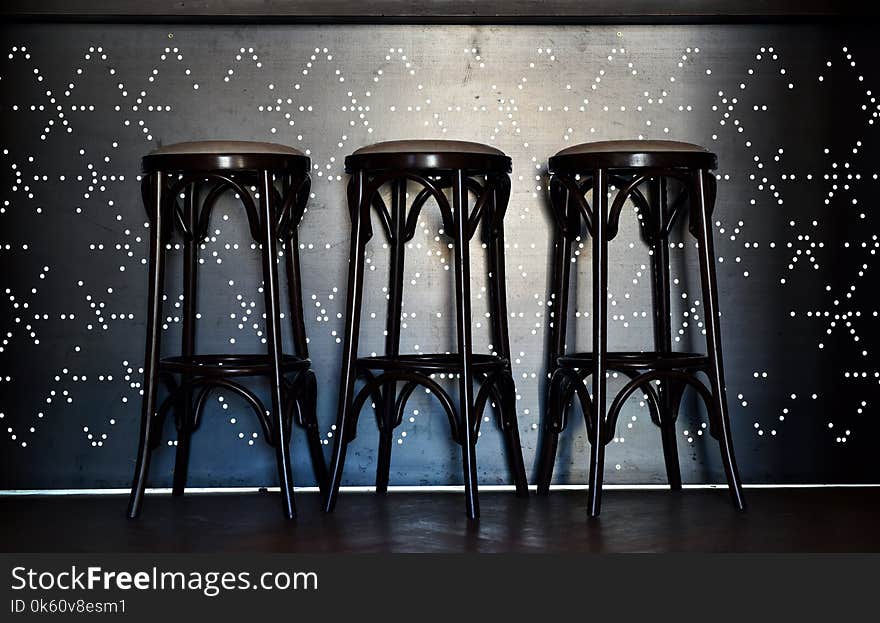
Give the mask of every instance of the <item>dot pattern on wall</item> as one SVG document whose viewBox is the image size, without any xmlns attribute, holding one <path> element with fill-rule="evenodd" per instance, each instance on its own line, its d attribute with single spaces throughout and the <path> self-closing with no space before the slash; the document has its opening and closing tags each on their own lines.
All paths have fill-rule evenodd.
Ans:
<svg viewBox="0 0 880 623">
<path fill-rule="evenodd" d="M 343 159 L 364 143 L 400 138 L 457 138 L 492 143 L 513 157 L 512 195 L 507 217 L 508 296 L 519 418 L 527 468 L 533 464 L 543 400 L 549 230 L 546 159 L 556 151 L 578 142 L 619 138 L 678 139 L 702 144 L 719 153 L 719 199 L 714 218 L 728 383 L 739 459 L 746 482 L 826 482 L 876 479 L 880 471 L 867 457 L 880 391 L 880 367 L 874 337 L 880 305 L 874 287 L 880 229 L 876 208 L 879 165 L 876 39 L 863 32 L 807 26 L 570 27 L 368 26 L 40 26 L 3 30 L 0 87 L 0 254 L 3 315 L 0 339 L 0 487 L 13 488 L 126 486 L 131 476 L 141 393 L 148 230 L 139 192 L 139 158 L 157 145 L 204 138 L 267 140 L 297 146 L 312 158 L 312 195 L 300 234 L 307 328 L 320 387 L 319 414 L 325 445 L 333 439 L 348 244 Z M 218 206 L 201 254 L 198 347 L 204 352 L 255 352 L 265 341 L 257 252 L 240 209 L 232 198 Z M 449 243 L 436 210 L 425 208 L 408 250 L 401 352 L 447 351 L 454 343 Z M 190 483 L 196 486 L 274 483 L 274 465 L 254 419 L 230 396 L 219 393 L 194 440 Z M 650 267 L 631 207 L 611 248 L 610 345 L 622 351 L 651 347 Z M 459 484 L 457 452 L 429 396 L 415 395 L 396 434 L 391 484 Z M 665 479 L 658 435 L 643 401 L 634 396 L 621 418 L 607 459 L 610 483 L 655 483 Z M 683 230 L 671 245 L 674 344 L 683 350 L 702 348 L 703 325 L 693 239 Z M 678 427 L 685 482 L 722 481 L 704 416 L 693 400 L 686 403 Z M 388 248 L 379 234 L 370 244 L 361 353 L 379 353 L 383 344 Z M 571 258 L 576 276 L 569 348 L 589 349 L 590 240 L 582 239 Z M 578 484 L 586 480 L 584 424 L 575 419 L 560 444 L 556 480 Z M 346 483 L 372 483 L 377 434 L 371 417 L 361 417 L 360 435 L 350 448 Z M 173 260 L 182 254 L 180 241 L 173 238 L 163 326 L 166 353 L 180 343 L 182 285 Z M 499 433 L 488 415 L 480 440 L 480 479 L 493 485 L 506 479 Z M 485 283 L 475 284 L 474 330 L 479 346 L 489 349 Z M 153 484 L 169 484 L 173 451 L 157 453 Z M 294 438 L 295 474 L 310 475 L 306 447 Z M 170 424 L 164 442 L 176 444 Z"/>
</svg>

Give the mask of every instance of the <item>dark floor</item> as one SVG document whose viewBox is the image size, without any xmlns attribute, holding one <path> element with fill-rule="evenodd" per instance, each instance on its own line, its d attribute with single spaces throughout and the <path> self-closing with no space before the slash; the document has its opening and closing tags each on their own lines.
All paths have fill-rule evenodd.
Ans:
<svg viewBox="0 0 880 623">
<path fill-rule="evenodd" d="M 299 520 L 290 523 L 282 519 L 276 494 L 199 494 L 176 499 L 166 496 L 148 496 L 141 519 L 132 522 L 125 518 L 126 496 L 0 497 L 0 552 L 45 551 L 82 552 L 151 551 L 214 552 L 222 551 L 469 552 L 540 551 L 653 552 L 678 551 L 880 551 L 880 488 L 825 488 L 817 489 L 748 489 L 749 509 L 743 515 L 734 511 L 724 490 L 691 490 L 682 492 L 615 490 L 606 492 L 600 521 L 587 520 L 585 509 L 586 497 L 584 492 L 554 492 L 547 498 L 518 499 L 508 493 L 482 493 L 481 501 L 482 518 L 477 522 L 466 521 L 461 493 L 391 493 L 384 497 L 363 493 L 342 494 L 334 515 L 321 514 L 316 494 L 298 494 Z"/>
</svg>

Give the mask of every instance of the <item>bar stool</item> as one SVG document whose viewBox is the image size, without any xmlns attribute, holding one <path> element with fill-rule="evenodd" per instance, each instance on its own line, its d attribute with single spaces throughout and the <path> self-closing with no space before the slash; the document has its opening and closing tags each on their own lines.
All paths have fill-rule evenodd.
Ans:
<svg viewBox="0 0 880 623">
<path fill-rule="evenodd" d="M 509 197 L 511 161 L 503 152 L 485 145 L 461 141 L 406 140 L 385 142 L 361 148 L 345 159 L 345 169 L 351 176 L 348 187 L 351 232 L 345 329 L 336 432 L 325 510 L 331 513 L 336 503 L 348 444 L 355 438 L 359 411 L 370 397 L 375 405 L 380 436 L 376 478 L 376 492 L 385 493 L 388 484 L 393 430 L 401 423 L 406 402 L 418 385 L 424 387 L 438 400 L 449 421 L 454 439 L 462 448 L 466 508 L 469 518 L 478 518 L 476 444 L 481 416 L 490 398 L 494 402 L 505 441 L 507 458 L 519 496 L 528 495 L 515 410 L 516 390 L 511 372 L 506 302 L 503 219 Z M 450 354 L 400 354 L 400 339 L 405 243 L 413 238 L 422 206 L 431 198 L 439 207 L 446 235 L 453 240 L 454 256 L 457 352 Z M 384 356 L 358 357 L 366 242 L 373 236 L 370 221 L 371 207 L 377 213 L 390 247 L 390 267 L 385 349 Z M 482 223 L 482 238 L 488 249 L 489 293 L 495 354 L 474 354 L 472 348 L 469 242 Z M 437 374 L 455 375 L 458 379 L 458 410 L 451 396 L 433 377 Z M 407 184 L 420 188 L 407 209 Z M 379 191 L 390 186 L 390 212 Z M 356 379 L 365 379 L 363 387 L 355 393 Z M 480 384 L 475 396 L 474 383 Z M 398 381 L 404 385 L 398 393 Z"/>
<path fill-rule="evenodd" d="M 613 439 L 616 422 L 625 400 L 637 390 L 644 394 L 654 423 L 660 428 L 668 480 L 673 490 L 682 488 L 674 425 L 685 387 L 692 386 L 708 408 L 710 433 L 718 442 L 734 507 L 744 510 L 744 500 L 733 449 L 722 362 L 718 298 L 711 219 L 716 193 L 716 155 L 697 145 L 671 141 L 609 141 L 576 145 L 560 152 L 550 159 L 552 212 L 556 223 L 550 301 L 553 309 L 547 362 L 550 379 L 539 459 L 538 493 L 548 494 L 559 436 L 566 424 L 566 412 L 576 394 L 583 410 L 590 444 L 589 515 L 599 516 L 604 465 L 604 447 Z M 650 246 L 653 281 L 654 352 L 609 352 L 607 342 L 607 302 L 608 244 L 617 234 L 620 213 L 628 198 L 638 207 L 641 238 Z M 673 352 L 670 315 L 669 234 L 687 211 L 690 230 L 698 242 L 707 355 Z M 565 353 L 571 246 L 584 224 L 592 240 L 592 353 Z M 615 370 L 629 380 L 607 407 L 607 372 Z M 680 189 L 673 200 L 669 200 L 669 181 Z M 609 185 L 618 189 L 609 208 Z M 592 398 L 584 382 L 592 376 Z M 647 198 L 640 188 L 646 185 L 650 188 Z M 705 373 L 708 385 L 701 380 L 697 373 Z M 585 196 L 591 192 L 592 207 Z"/>
<path fill-rule="evenodd" d="M 210 391 L 218 388 L 240 396 L 255 413 L 267 441 L 275 450 L 285 517 L 295 518 L 292 471 L 289 450 L 291 419 L 306 430 L 312 462 L 319 484 L 326 482 L 326 472 L 316 418 L 316 380 L 310 366 L 302 308 L 297 231 L 309 194 L 309 158 L 296 149 L 277 144 L 239 141 L 208 141 L 172 144 L 155 150 L 142 159 L 142 192 L 150 223 L 149 287 L 141 427 L 136 467 L 128 512 L 130 519 L 138 516 L 142 505 L 152 450 L 159 444 L 165 416 L 173 408 L 178 433 L 172 494 L 182 496 L 186 482 L 191 435 L 198 427 Z M 218 198 L 232 191 L 245 209 L 252 238 L 261 245 L 266 321 L 267 354 L 196 354 L 195 320 L 199 245 L 208 235 L 209 219 Z M 166 244 L 175 225 L 183 236 L 183 310 L 181 355 L 159 359 Z M 278 260 L 280 243 L 284 247 L 290 313 L 295 355 L 283 355 Z M 233 378 L 266 376 L 271 386 L 271 410 L 267 410 L 255 394 Z M 160 378 L 169 388 L 169 396 L 157 406 L 157 391 Z M 247 186 L 259 188 L 253 197 Z"/>
</svg>

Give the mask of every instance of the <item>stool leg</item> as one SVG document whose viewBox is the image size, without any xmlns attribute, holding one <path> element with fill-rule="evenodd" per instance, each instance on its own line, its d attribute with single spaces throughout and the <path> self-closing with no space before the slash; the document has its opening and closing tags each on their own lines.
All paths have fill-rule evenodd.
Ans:
<svg viewBox="0 0 880 623">
<path fill-rule="evenodd" d="M 608 269 L 607 250 L 608 244 L 606 230 L 607 223 L 608 193 L 607 171 L 599 169 L 594 172 L 593 187 L 593 212 L 592 216 L 593 238 L 592 268 L 593 284 L 593 321 L 592 325 L 593 353 L 593 388 L 592 431 L 590 460 L 588 513 L 592 517 L 598 517 L 601 505 L 601 497 L 604 474 L 606 396 L 607 344 L 607 275 Z"/>
<path fill-rule="evenodd" d="M 668 481 L 671 490 L 678 491 L 682 489 L 682 483 L 679 459 L 677 451 L 676 422 L 677 408 L 674 403 L 671 386 L 668 381 L 662 384 L 660 395 L 660 418 L 661 439 Z"/>
<path fill-rule="evenodd" d="M 571 258 L 571 242 L 562 227 L 557 223 L 554 228 L 554 247 L 552 260 L 550 301 L 553 315 L 550 330 L 547 358 L 547 387 L 543 429 L 540 444 L 538 467 L 538 495 L 547 495 L 554 467 L 562 414 L 556 412 L 566 408 L 555 394 L 552 378 L 558 367 L 558 358 L 564 356 L 568 314 L 567 316 Z M 562 215 L 559 221 L 567 223 L 570 196 L 567 188 L 562 196 L 562 202 L 551 207 Z M 558 202 L 554 194 L 550 199 Z"/>
<path fill-rule="evenodd" d="M 297 397 L 302 419 L 301 423 L 305 430 L 313 469 L 319 488 L 323 494 L 326 490 L 328 476 L 323 451 L 317 417 L 317 384 L 314 372 L 310 369 L 302 372 L 304 386 Z M 294 227 L 286 243 L 286 269 L 288 285 L 288 297 L 296 356 L 305 359 L 309 357 L 302 302 L 302 294 L 298 236 L 297 231 Z"/>
<path fill-rule="evenodd" d="M 304 385 L 301 390 L 298 400 L 303 426 L 306 432 L 307 442 L 313 469 L 319 488 L 322 493 L 326 492 L 328 477 L 318 425 L 317 416 L 317 387 L 316 376 L 312 370 L 305 370 L 301 374 L 306 376 L 303 381 Z"/>
<path fill-rule="evenodd" d="M 185 221 L 192 235 L 184 240 L 183 279 L 184 301 L 181 354 L 185 357 L 192 357 L 195 352 L 195 334 L 198 256 L 198 241 L 197 237 L 198 221 L 197 207 L 198 203 L 197 184 L 193 183 L 187 189 L 185 199 Z M 175 461 L 172 495 L 177 496 L 183 495 L 186 486 L 193 424 L 194 420 L 192 393 L 189 389 L 184 389 L 180 399 L 178 421 L 178 438 Z M 192 375 L 183 375 L 182 383 L 185 388 L 192 379 Z"/>
<path fill-rule="evenodd" d="M 379 444 L 378 448 L 375 487 L 378 494 L 386 494 L 390 476 L 390 468 L 393 434 L 393 428 L 389 429 L 384 428 L 379 430 Z M 383 392 L 382 413 L 381 417 L 385 418 L 385 404 L 392 401 L 394 389 L 387 392 Z"/>
<path fill-rule="evenodd" d="M 652 185 L 654 209 L 656 211 L 658 235 L 654 242 L 651 258 L 653 281 L 654 340 L 655 348 L 659 353 L 666 354 L 672 352 L 670 311 L 670 264 L 668 238 L 665 233 L 667 222 L 667 180 L 661 177 L 654 180 Z M 659 397 L 661 438 L 668 481 L 672 490 L 680 490 L 682 486 L 679 461 L 676 442 L 676 429 L 675 425 L 677 412 L 674 408 L 671 384 L 665 379 L 660 386 Z"/>
<path fill-rule="evenodd" d="M 538 457 L 538 495 L 550 495 L 550 483 L 553 478 L 553 468 L 556 464 L 556 450 L 559 445 L 559 435 L 565 427 L 565 406 L 561 398 L 565 392 L 565 384 L 562 377 L 557 371 L 551 377 L 547 394 L 547 409 L 544 415 L 544 428 L 540 451 Z"/>
<path fill-rule="evenodd" d="M 386 355 L 392 357 L 399 356 L 405 252 L 404 234 L 406 211 L 406 179 L 398 179 L 392 183 L 390 261 L 387 316 L 386 321 Z M 383 385 L 380 419 L 380 434 L 376 478 L 376 493 L 386 493 L 389 481 L 390 465 L 396 414 L 396 396 L 397 382 L 391 381 Z"/>
<path fill-rule="evenodd" d="M 344 465 L 347 443 L 347 430 L 349 423 L 353 418 L 352 403 L 355 396 L 356 366 L 358 348 L 363 289 L 365 247 L 369 236 L 368 228 L 369 220 L 369 198 L 365 197 L 366 185 L 366 175 L 361 171 L 356 174 L 352 181 L 354 192 L 350 194 L 352 227 L 350 245 L 348 279 L 342 366 L 339 383 L 338 410 L 333 453 L 330 466 L 330 479 L 328 484 L 324 507 L 325 512 L 332 512 L 336 503 Z"/>
<path fill-rule="evenodd" d="M 288 298 L 295 351 L 297 356 L 304 359 L 309 357 L 308 345 L 304 319 L 304 315 L 302 303 L 302 293 L 298 235 L 295 228 L 286 243 L 286 260 L 285 265 L 288 284 Z"/>
<path fill-rule="evenodd" d="M 717 423 L 718 439 L 725 471 L 733 503 L 738 510 L 744 510 L 745 506 L 742 488 L 734 455 L 730 419 L 727 402 L 722 359 L 718 296 L 711 218 L 711 207 L 708 197 L 711 173 L 707 171 L 698 171 L 695 177 L 695 191 L 692 198 L 696 203 L 694 214 L 698 222 L 697 230 L 699 245 L 699 257 L 701 274 L 702 292 L 709 364 L 708 374 L 713 396 L 713 410 Z"/>
<path fill-rule="evenodd" d="M 458 352 L 462 365 L 462 371 L 459 377 L 459 388 L 462 456 L 467 515 L 471 519 L 479 518 L 478 485 L 476 465 L 476 436 L 474 431 L 473 418 L 472 324 L 471 307 L 469 243 L 470 239 L 468 206 L 464 172 L 459 169 L 453 173 L 452 193 L 455 224 L 454 238 L 454 257 Z"/>
<path fill-rule="evenodd" d="M 510 365 L 511 360 L 507 302 L 503 219 L 498 217 L 496 231 L 489 233 L 488 247 L 489 253 L 488 263 L 490 272 L 488 290 L 493 319 L 492 330 L 495 351 Z M 499 406 L 503 423 L 502 427 L 508 464 L 516 489 L 516 496 L 521 497 L 528 497 L 528 487 L 521 447 L 516 410 L 516 388 L 512 374 L 508 372 L 501 380 L 500 389 L 502 404 Z M 492 191 L 486 222 L 491 223 L 506 210 L 506 206 L 498 205 L 498 190 L 496 186 Z"/>
<path fill-rule="evenodd" d="M 263 282 L 266 316 L 266 325 L 267 348 L 271 366 L 270 378 L 272 411 L 274 415 L 276 456 L 284 515 L 290 519 L 295 518 L 296 514 L 293 492 L 293 479 L 289 448 L 290 438 L 287 419 L 283 410 L 284 402 L 282 394 L 283 380 L 281 368 L 282 356 L 282 337 L 280 321 L 280 311 L 277 244 L 278 238 L 276 215 L 272 203 L 273 190 L 272 175 L 269 171 L 261 171 L 260 199 L 261 211 Z"/>
<path fill-rule="evenodd" d="M 139 515 L 142 505 L 149 469 L 158 383 L 158 367 L 160 352 L 162 297 L 164 283 L 165 235 L 164 215 L 162 207 L 164 199 L 163 195 L 164 173 L 158 172 L 153 174 L 151 192 L 154 212 L 150 232 L 149 281 L 144 372 L 144 392 L 142 406 L 140 436 L 134 476 L 128 509 L 128 517 L 134 519 Z"/>
<path fill-rule="evenodd" d="M 528 483 L 522 454 L 516 410 L 516 386 L 511 372 L 504 372 L 500 384 L 501 403 L 500 407 L 505 448 L 509 471 L 514 482 L 517 497 L 528 498 Z"/>
</svg>

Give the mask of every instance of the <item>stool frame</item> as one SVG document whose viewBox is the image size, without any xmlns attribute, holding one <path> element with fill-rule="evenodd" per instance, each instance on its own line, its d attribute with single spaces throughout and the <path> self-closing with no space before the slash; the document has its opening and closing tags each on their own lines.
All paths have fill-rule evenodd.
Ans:
<svg viewBox="0 0 880 623">
<path fill-rule="evenodd" d="M 143 158 L 142 194 L 150 223 L 149 286 L 142 411 L 138 452 L 128 511 L 130 519 L 138 516 L 142 507 L 152 451 L 158 446 L 167 412 L 173 410 L 178 433 L 172 495 L 182 496 L 186 484 L 192 433 L 198 428 L 210 391 L 219 388 L 239 395 L 255 413 L 267 442 L 275 449 L 284 516 L 295 519 L 292 468 L 289 447 L 292 420 L 305 429 L 313 468 L 321 488 L 326 482 L 326 470 L 316 416 L 317 386 L 310 364 L 303 316 L 297 230 L 306 206 L 310 188 L 308 157 L 285 154 L 156 154 Z M 246 211 L 251 237 L 261 245 L 266 322 L 267 355 L 197 355 L 195 345 L 196 302 L 199 246 L 208 235 L 210 217 L 217 200 L 226 192 L 234 192 Z M 175 225 L 183 237 L 183 285 L 184 295 L 181 355 L 160 359 L 160 351 L 166 246 Z M 283 355 L 278 250 L 283 247 L 295 355 Z M 258 396 L 232 378 L 266 376 L 271 386 L 271 410 L 267 410 Z M 170 393 L 160 405 L 157 401 L 159 381 L 165 382 Z M 247 186 L 258 187 L 258 202 Z M 200 190 L 208 189 L 200 201 Z M 184 195 L 182 207 L 177 197 Z"/>
<path fill-rule="evenodd" d="M 717 189 L 715 177 L 716 157 L 709 152 L 655 153 L 607 152 L 551 157 L 551 203 L 554 220 L 554 245 L 550 302 L 552 306 L 547 363 L 549 383 L 538 462 L 537 494 L 548 495 L 559 438 L 567 423 L 567 411 L 576 395 L 582 409 L 591 446 L 590 459 L 588 513 L 593 517 L 600 515 L 605 446 L 613 440 L 617 419 L 626 399 L 637 390 L 644 393 L 653 422 L 660 428 L 668 481 L 674 491 L 682 487 L 676 443 L 675 424 L 684 390 L 690 385 L 708 408 L 710 435 L 717 440 L 733 504 L 739 510 L 746 508 L 734 454 L 723 367 L 717 282 L 711 220 Z M 608 352 L 607 327 L 608 243 L 617 235 L 620 213 L 628 198 L 639 208 L 640 234 L 652 251 L 654 338 L 655 352 L 632 353 Z M 669 234 L 687 212 L 689 216 L 689 229 L 698 242 L 707 354 L 677 353 L 672 350 L 670 312 Z M 584 226 L 592 240 L 592 352 L 571 354 L 565 352 L 571 248 Z M 606 407 L 608 398 L 606 373 L 614 370 L 630 380 Z M 681 188 L 677 197 L 669 203 L 667 180 L 676 179 Z M 611 183 L 618 189 L 609 207 L 608 196 Z M 649 199 L 639 188 L 650 183 Z M 592 398 L 585 383 L 592 376 Z M 585 197 L 592 190 L 592 206 Z M 708 384 L 699 379 L 702 372 L 708 379 Z"/>
<path fill-rule="evenodd" d="M 374 404 L 380 436 L 376 478 L 377 493 L 387 492 L 394 429 L 401 424 L 406 402 L 417 387 L 422 386 L 436 396 L 448 419 L 454 441 L 461 445 L 467 517 L 479 517 L 476 460 L 476 445 L 482 413 L 489 402 L 493 401 L 505 442 L 507 459 L 519 496 L 529 495 L 520 445 L 515 408 L 516 392 L 511 370 L 505 283 L 503 219 L 510 192 L 510 158 L 496 155 L 442 152 L 438 153 L 390 153 L 353 155 L 346 158 L 346 171 L 351 174 L 348 189 L 351 234 L 343 354 L 335 440 L 324 510 L 331 513 L 336 504 L 348 444 L 355 438 L 359 412 L 369 398 Z M 445 234 L 453 239 L 454 255 L 457 350 L 456 354 L 400 355 L 400 340 L 405 244 L 414 236 L 421 208 L 432 197 L 440 209 Z M 385 356 L 358 358 L 359 331 L 363 298 L 364 258 L 367 243 L 372 236 L 371 211 L 375 211 L 388 239 L 391 254 Z M 489 295 L 491 307 L 493 345 L 497 355 L 474 354 L 472 341 L 469 243 L 482 223 L 482 238 L 489 251 Z M 432 376 L 439 373 L 458 376 L 458 410 L 450 395 Z M 407 184 L 411 181 L 420 188 L 407 209 Z M 379 191 L 389 185 L 391 189 L 390 212 Z M 469 211 L 469 193 L 475 196 L 474 207 Z M 357 379 L 366 381 L 356 392 Z M 481 386 L 475 395 L 474 384 Z"/>
</svg>

